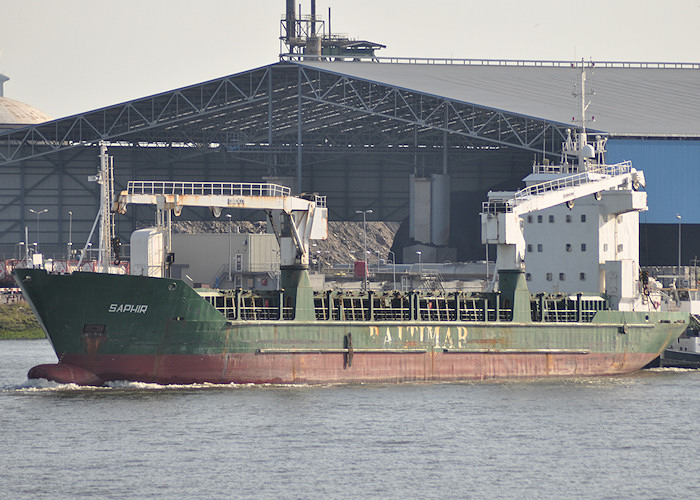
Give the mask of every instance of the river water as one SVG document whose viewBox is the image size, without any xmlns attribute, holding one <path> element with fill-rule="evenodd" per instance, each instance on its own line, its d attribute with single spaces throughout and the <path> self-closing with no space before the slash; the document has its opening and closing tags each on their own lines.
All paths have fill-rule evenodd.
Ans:
<svg viewBox="0 0 700 500">
<path fill-rule="evenodd" d="M 467 383 L 313 387 L 247 386 L 167 386 L 121 383 L 104 388 L 86 388 L 27 380 L 26 371 L 33 365 L 56 361 L 48 342 L 42 341 L 0 341 L 0 491 L 3 498 L 411 498 L 689 498 L 698 493 L 700 478 L 694 467 L 699 448 L 695 422 L 700 411 L 700 371 L 664 369 L 647 370 L 626 376 Z"/>
</svg>

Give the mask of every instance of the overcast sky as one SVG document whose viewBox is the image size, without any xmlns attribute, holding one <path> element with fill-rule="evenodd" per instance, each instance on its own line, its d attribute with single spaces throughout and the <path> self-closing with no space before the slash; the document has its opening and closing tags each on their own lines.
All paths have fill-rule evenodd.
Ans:
<svg viewBox="0 0 700 500">
<path fill-rule="evenodd" d="M 31 104 L 55 118 L 63 117 L 274 63 L 278 60 L 280 21 L 285 10 L 285 0 L 0 0 L 0 71 L 12 79 L 5 84 L 5 96 Z M 387 45 L 378 55 L 409 57 L 516 59 L 670 62 L 700 62 L 700 0 L 668 0 L 660 3 L 647 0 L 588 0 L 582 3 L 559 0 L 317 0 L 317 13 L 326 21 L 331 6 L 333 32 Z M 298 1 L 305 15 L 309 13 L 310 0 Z"/>
</svg>

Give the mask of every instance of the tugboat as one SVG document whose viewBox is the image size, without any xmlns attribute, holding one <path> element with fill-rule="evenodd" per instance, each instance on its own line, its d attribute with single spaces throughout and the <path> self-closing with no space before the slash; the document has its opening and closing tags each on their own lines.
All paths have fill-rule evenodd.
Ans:
<svg viewBox="0 0 700 500">
<path fill-rule="evenodd" d="M 681 275 L 682 267 L 673 268 L 671 273 L 666 272 L 659 274 L 655 272 L 659 268 L 652 268 L 652 272 L 662 286 L 657 303 L 658 307 L 665 310 L 686 312 L 690 314 L 690 322 L 687 328 L 680 337 L 670 344 L 666 350 L 661 353 L 660 357 L 650 363 L 650 367 L 688 368 L 695 369 L 700 368 L 700 290 L 697 289 L 696 266 L 692 266 L 692 274 Z"/>
</svg>

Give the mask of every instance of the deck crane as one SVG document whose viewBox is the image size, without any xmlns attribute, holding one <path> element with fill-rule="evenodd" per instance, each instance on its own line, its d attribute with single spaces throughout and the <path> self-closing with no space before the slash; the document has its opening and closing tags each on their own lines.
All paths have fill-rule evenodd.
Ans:
<svg viewBox="0 0 700 500">
<path fill-rule="evenodd" d="M 270 183 L 169 182 L 165 181 L 130 181 L 114 203 L 113 211 L 124 214 L 129 204 L 155 205 L 158 210 L 158 225 L 167 228 L 165 235 L 165 255 L 172 263 L 173 257 L 171 243 L 171 219 L 173 212 L 177 217 L 184 207 L 208 207 L 218 218 L 224 208 L 253 209 L 265 210 L 269 223 L 278 241 L 280 252 L 281 289 L 286 303 L 296 308 L 296 320 L 314 320 L 313 292 L 308 275 L 310 239 L 327 239 L 327 212 L 325 196 L 312 195 L 291 196 L 290 188 Z"/>
<path fill-rule="evenodd" d="M 167 234 L 170 235 L 171 213 L 179 216 L 183 207 L 209 207 L 215 217 L 219 217 L 225 208 L 249 209 L 264 210 L 267 214 L 280 248 L 281 267 L 309 267 L 309 240 L 314 239 L 327 239 L 327 212 L 325 196 L 311 195 L 291 196 L 289 187 L 266 183 L 173 182 L 165 181 L 129 181 L 127 188 L 120 194 L 113 207 L 114 212 L 125 214 L 128 204 L 155 205 L 165 217 L 161 220 L 167 227 Z M 170 252 L 170 240 L 169 235 L 167 239 L 168 252 Z"/>
</svg>

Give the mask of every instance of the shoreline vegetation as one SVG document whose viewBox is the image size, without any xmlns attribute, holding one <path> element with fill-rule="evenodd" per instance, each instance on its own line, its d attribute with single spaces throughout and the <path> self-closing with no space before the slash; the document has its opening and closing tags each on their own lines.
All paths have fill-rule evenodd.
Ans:
<svg viewBox="0 0 700 500">
<path fill-rule="evenodd" d="M 13 303 L 0 305 L 0 340 L 12 340 L 41 339 L 45 338 L 44 333 L 36 320 L 32 311 L 26 302 L 22 301 Z"/>
</svg>

